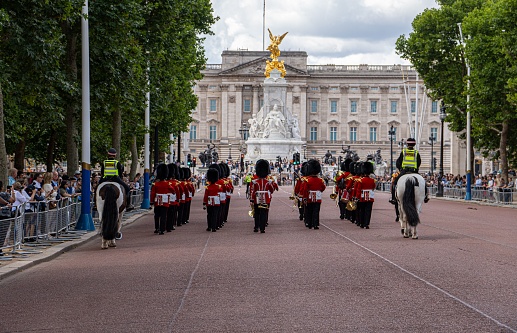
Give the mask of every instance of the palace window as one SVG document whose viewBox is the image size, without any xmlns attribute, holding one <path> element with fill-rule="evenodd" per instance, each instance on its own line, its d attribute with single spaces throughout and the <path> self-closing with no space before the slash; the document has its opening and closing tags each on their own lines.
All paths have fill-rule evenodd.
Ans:
<svg viewBox="0 0 517 333">
<path fill-rule="evenodd" d="M 438 102 L 436 101 L 432 101 L 431 108 L 431 113 L 437 113 L 438 111 Z"/>
<path fill-rule="evenodd" d="M 317 127 L 311 127 L 310 130 L 310 140 L 312 141 L 316 141 L 317 139 Z"/>
<path fill-rule="evenodd" d="M 431 127 L 430 132 L 430 137 L 433 137 L 435 142 L 436 140 L 437 142 L 437 138 L 438 128 L 436 127 Z"/>
<path fill-rule="evenodd" d="M 318 101 L 316 100 L 310 100 L 310 107 L 311 113 L 316 113 L 318 110 Z"/>
<path fill-rule="evenodd" d="M 352 113 L 356 113 L 357 111 L 357 101 L 353 100 L 350 103 L 350 110 Z"/>
<path fill-rule="evenodd" d="M 371 113 L 377 113 L 377 101 L 370 101 L 370 105 Z"/>
<path fill-rule="evenodd" d="M 190 140 L 195 140 L 197 137 L 197 126 L 195 125 L 191 125 L 190 128 Z"/>
<path fill-rule="evenodd" d="M 337 113 L 338 108 L 338 104 L 337 100 L 331 100 L 330 103 L 330 112 L 333 113 Z"/>
<path fill-rule="evenodd" d="M 209 127 L 210 131 L 210 137 L 209 135 L 210 140 L 217 140 L 217 127 L 216 125 L 212 125 Z"/>
<path fill-rule="evenodd" d="M 411 100 L 411 113 L 415 113 L 416 111 L 416 102 L 415 100 Z"/>
<path fill-rule="evenodd" d="M 357 127 L 350 127 L 350 141 L 354 142 L 357 141 Z"/>
<path fill-rule="evenodd" d="M 370 142 L 376 142 L 377 140 L 377 128 L 375 127 L 370 127 Z"/>
<path fill-rule="evenodd" d="M 243 111 L 246 112 L 251 112 L 251 100 L 249 99 L 244 99 L 243 102 Z"/>
<path fill-rule="evenodd" d="M 398 102 L 396 101 L 391 101 L 390 104 L 391 104 L 391 108 L 390 109 L 391 113 L 396 113 L 397 111 L 398 106 Z"/>
<path fill-rule="evenodd" d="M 330 141 L 334 141 L 333 142 L 337 141 L 337 127 L 330 127 Z"/>
<path fill-rule="evenodd" d="M 215 99 L 209 99 L 209 111 L 212 112 L 216 112 L 217 110 L 217 100 Z"/>
</svg>

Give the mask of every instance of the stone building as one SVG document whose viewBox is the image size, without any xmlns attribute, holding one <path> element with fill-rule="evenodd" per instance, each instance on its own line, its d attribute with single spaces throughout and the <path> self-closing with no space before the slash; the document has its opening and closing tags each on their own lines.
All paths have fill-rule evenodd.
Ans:
<svg viewBox="0 0 517 333">
<path fill-rule="evenodd" d="M 393 161 L 397 158 L 404 140 L 413 135 L 414 121 L 417 116 L 420 124 L 419 147 L 422 158 L 421 172 L 428 172 L 431 168 L 431 150 L 437 161 L 435 172 L 439 170 L 441 136 L 440 103 L 427 98 L 422 81 L 417 83 L 417 74 L 408 65 L 307 65 L 307 52 L 283 51 L 279 59 L 285 61 L 287 88 L 287 108 L 299 119 L 302 141 L 307 142 L 303 146 L 302 159 L 317 158 L 321 160 L 328 151 L 336 157 L 349 146 L 364 160 L 366 156 L 379 150 L 384 160 L 390 164 L 390 151 L 393 150 Z M 241 152 L 246 149 L 247 129 L 248 120 L 263 107 L 263 88 L 265 64 L 270 52 L 256 51 L 222 51 L 222 64 L 207 65 L 203 79 L 197 83 L 194 89 L 199 99 L 197 108 L 192 111 L 192 121 L 189 133 L 184 134 L 184 154 L 195 156 L 204 151 L 210 144 L 218 150 L 220 159 L 239 160 Z M 444 172 L 464 173 L 460 166 L 461 156 L 456 138 L 444 125 Z M 431 146 L 429 137 L 433 137 L 437 140 Z M 392 142 L 389 135 L 391 129 L 394 133 Z M 287 154 L 281 158 L 293 159 Z"/>
</svg>

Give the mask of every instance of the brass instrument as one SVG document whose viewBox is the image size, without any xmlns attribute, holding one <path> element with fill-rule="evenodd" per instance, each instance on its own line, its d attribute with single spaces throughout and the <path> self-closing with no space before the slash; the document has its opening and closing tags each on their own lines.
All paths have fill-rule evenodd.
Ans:
<svg viewBox="0 0 517 333">
<path fill-rule="evenodd" d="M 336 192 L 335 191 L 335 187 L 333 187 L 333 191 L 330 195 L 330 199 L 335 200 L 337 197 L 338 196 Z"/>
<path fill-rule="evenodd" d="M 254 206 L 255 205 L 251 204 L 251 210 L 248 212 L 249 216 L 253 218 L 254 216 Z"/>
</svg>

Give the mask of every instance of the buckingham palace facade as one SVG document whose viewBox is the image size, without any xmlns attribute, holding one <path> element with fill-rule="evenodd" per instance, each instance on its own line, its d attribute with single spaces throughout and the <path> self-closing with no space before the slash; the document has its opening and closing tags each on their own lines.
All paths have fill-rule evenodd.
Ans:
<svg viewBox="0 0 517 333">
<path fill-rule="evenodd" d="M 417 82 L 417 73 L 407 65 L 307 65 L 307 52 L 283 51 L 279 59 L 284 61 L 287 81 L 287 99 L 286 106 L 299 120 L 301 136 L 304 142 L 302 159 L 316 158 L 321 160 L 328 151 L 335 156 L 341 155 L 342 150 L 348 148 L 356 151 L 362 160 L 379 149 L 383 158 L 390 165 L 390 151 L 396 161 L 405 139 L 411 136 L 412 121 L 418 116 L 421 129 L 419 148 L 422 158 L 421 172 L 430 172 L 433 156 L 438 162 L 432 171 L 439 172 L 441 136 L 440 102 L 431 100 L 426 94 L 423 82 Z M 221 160 L 231 159 L 237 161 L 246 146 L 248 120 L 263 107 L 263 88 L 265 64 L 270 52 L 240 51 L 222 51 L 222 64 L 209 64 L 203 72 L 204 78 L 195 84 L 194 90 L 198 98 L 198 106 L 192 113 L 190 132 L 184 134 L 184 153 L 196 156 L 211 145 L 217 149 Z M 460 145 L 445 125 L 444 134 L 444 172 L 460 173 Z M 292 156 L 281 156 L 290 160 Z M 390 142 L 390 130 L 393 138 Z"/>
</svg>

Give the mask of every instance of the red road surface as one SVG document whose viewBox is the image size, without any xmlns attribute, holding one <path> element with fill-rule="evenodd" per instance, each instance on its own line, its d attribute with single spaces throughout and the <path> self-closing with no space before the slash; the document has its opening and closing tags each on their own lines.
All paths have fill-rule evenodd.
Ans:
<svg viewBox="0 0 517 333">
<path fill-rule="evenodd" d="M 18 273 L 0 281 L 0 332 L 344 332 L 517 332 L 517 221 L 515 209 L 436 200 L 424 205 L 418 240 L 404 239 L 394 218 L 393 206 L 389 204 L 387 194 L 377 193 L 370 230 L 361 229 L 347 221 L 339 220 L 337 209 L 328 196 L 331 191 L 327 189 L 322 207 L 320 230 L 310 230 L 304 227 L 288 198 L 290 189 L 285 187 L 275 194 L 270 214 L 270 222 L 265 234 L 255 233 L 243 189 L 232 198 L 229 222 L 216 233 L 206 232 L 206 215 L 201 209 L 201 191 L 194 199 L 190 223 L 164 235 L 155 235 L 152 213 L 123 228 L 124 236 L 116 249 L 101 250 L 98 238 L 54 259 Z"/>
</svg>

